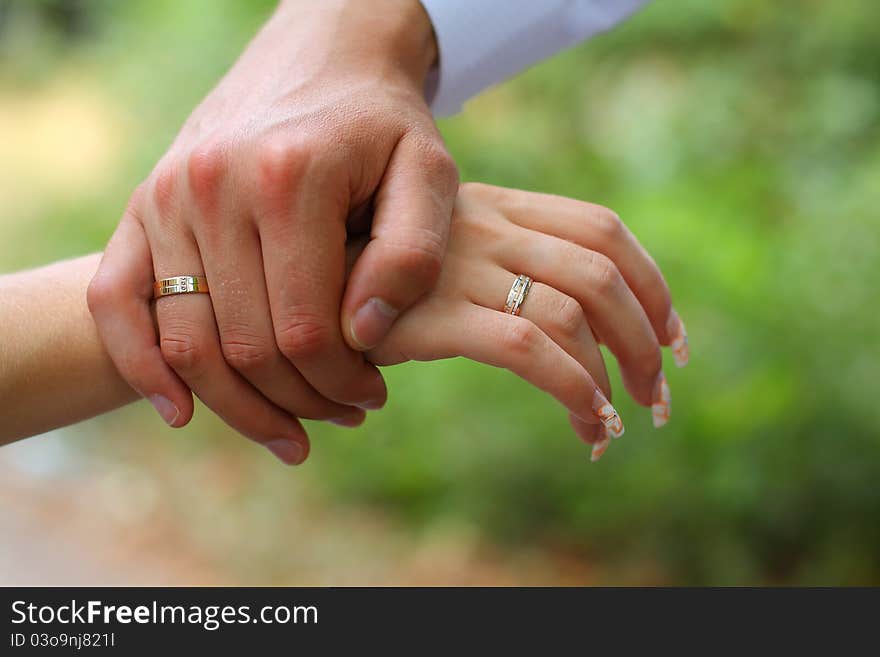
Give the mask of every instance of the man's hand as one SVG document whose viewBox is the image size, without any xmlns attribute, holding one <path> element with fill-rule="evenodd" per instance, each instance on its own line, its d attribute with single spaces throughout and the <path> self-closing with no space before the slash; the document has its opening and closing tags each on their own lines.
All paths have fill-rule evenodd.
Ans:
<svg viewBox="0 0 880 657">
<path fill-rule="evenodd" d="M 88 301 L 107 349 L 126 381 L 153 403 L 171 426 L 185 425 L 193 412 L 189 388 L 236 429 L 260 442 L 287 441 L 272 450 L 290 462 L 300 462 L 307 454 L 308 440 L 293 416 L 335 420 L 348 426 L 360 423 L 366 409 L 382 407 L 387 393 L 380 373 L 358 353 L 379 344 L 397 316 L 433 286 L 440 272 L 458 180 L 456 168 L 444 146 L 423 97 L 425 79 L 437 56 L 431 23 L 417 0 L 286 0 L 220 84 L 191 115 L 172 146 L 133 197 L 89 290 Z M 159 360 L 148 307 L 152 278 L 204 273 L 212 294 L 165 297 L 156 302 L 161 352 L 171 369 Z M 346 221 L 360 211 L 372 212 L 371 238 L 345 286 Z M 131 276 L 130 260 L 152 262 L 152 270 Z"/>
</svg>

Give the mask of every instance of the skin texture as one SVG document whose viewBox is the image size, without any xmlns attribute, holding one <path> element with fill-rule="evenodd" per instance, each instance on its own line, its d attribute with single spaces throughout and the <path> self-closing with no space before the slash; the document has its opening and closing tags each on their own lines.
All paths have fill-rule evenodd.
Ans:
<svg viewBox="0 0 880 657">
<path fill-rule="evenodd" d="M 102 345 L 86 304 L 84 291 L 98 265 L 100 253 L 55 264 L 38 269 L 0 276 L 0 400 L 0 444 L 43 432 L 103 413 L 138 399 L 138 395 L 119 376 Z"/>
<path fill-rule="evenodd" d="M 557 399 L 568 410 L 574 431 L 601 456 L 611 436 L 623 432 L 609 401 L 611 393 L 598 341 L 607 342 L 620 360 L 628 388 L 638 402 L 647 406 L 659 402 L 660 344 L 671 344 L 678 332 L 665 329 L 674 316 L 667 286 L 654 262 L 614 213 L 604 207 L 563 198 L 474 184 L 462 185 L 455 205 L 449 249 L 436 286 L 396 322 L 383 342 L 365 355 L 375 366 L 462 356 L 510 370 Z M 86 311 L 84 299 L 87 282 L 97 266 L 97 255 L 0 278 L 0 345 L 17 345 L 3 354 L 0 384 L 6 402 L 0 410 L 0 441 L 8 441 L 97 414 L 131 401 L 136 396 L 113 366 Z M 150 255 L 141 225 L 131 221 L 115 236 L 117 250 L 128 254 L 118 282 L 120 300 L 143 310 L 136 335 L 117 335 L 123 361 L 142 373 L 145 382 L 161 392 L 161 383 L 150 384 L 149 377 L 161 378 L 164 362 L 147 299 L 151 291 Z M 277 409 L 258 418 L 260 431 L 249 435 L 287 463 L 300 463 L 308 454 L 307 440 L 285 413 Z M 519 272 L 536 279 L 518 317 L 501 312 L 509 287 Z M 170 299 L 188 313 L 202 305 L 209 313 L 213 295 L 181 295 Z M 355 267 L 370 236 L 362 236 L 347 243 L 347 269 Z M 247 407 L 252 402 L 244 396 L 234 403 Z M 262 404 L 244 410 L 258 413 Z"/>
<path fill-rule="evenodd" d="M 231 70 L 188 119 L 171 147 L 133 196 L 88 291 L 88 303 L 111 358 L 128 384 L 152 402 L 171 426 L 186 424 L 192 413 L 191 390 L 235 428 L 256 439 L 283 421 L 306 454 L 308 442 L 297 418 L 323 419 L 354 426 L 364 419 L 364 410 L 382 407 L 387 394 L 380 372 L 363 358 L 362 350 L 379 343 L 396 318 L 433 286 L 440 271 L 458 179 L 424 99 L 425 78 L 438 57 L 430 22 L 418 0 L 378 0 L 368 3 L 352 0 L 284 1 Z M 155 306 L 163 362 L 129 358 L 126 340 L 138 339 L 141 353 L 150 353 L 154 341 L 144 330 L 149 306 L 145 288 L 120 288 L 130 254 L 120 246 L 136 240 L 139 258 L 147 253 L 152 278 L 204 273 L 211 282 L 212 300 L 161 299 Z M 345 285 L 345 244 L 350 222 L 366 211 L 373 217 L 370 239 Z"/>
</svg>

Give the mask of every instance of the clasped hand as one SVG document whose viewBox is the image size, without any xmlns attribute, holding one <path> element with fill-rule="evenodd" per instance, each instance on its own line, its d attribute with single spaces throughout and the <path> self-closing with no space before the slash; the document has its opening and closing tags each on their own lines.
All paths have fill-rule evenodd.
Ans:
<svg viewBox="0 0 880 657">
<path fill-rule="evenodd" d="M 597 342 L 605 343 L 620 363 L 624 384 L 637 403 L 654 406 L 655 424 L 668 418 L 669 394 L 661 369 L 660 345 L 675 344 L 679 360 L 687 359 L 684 331 L 658 267 L 613 212 L 601 207 L 561 198 L 473 184 L 459 186 L 456 168 L 443 144 L 424 99 L 425 80 L 437 57 L 429 22 L 417 1 L 387 0 L 389 12 L 341 0 L 313 5 L 292 0 L 283 4 L 226 77 L 189 118 L 171 148 L 132 197 L 88 291 L 88 302 L 106 348 L 125 381 L 152 403 L 170 426 L 184 426 L 193 414 L 192 392 L 236 430 L 266 446 L 285 463 L 300 463 L 307 457 L 310 443 L 298 418 L 320 419 L 354 427 L 386 401 L 386 389 L 377 365 L 462 356 L 508 369 L 556 398 L 568 409 L 576 432 L 600 454 L 623 425 L 611 406 L 608 379 Z M 184 274 L 206 275 L 211 295 L 174 295 L 152 302 L 153 280 Z M 507 290 L 518 273 L 536 280 L 518 316 L 502 313 Z"/>
</svg>

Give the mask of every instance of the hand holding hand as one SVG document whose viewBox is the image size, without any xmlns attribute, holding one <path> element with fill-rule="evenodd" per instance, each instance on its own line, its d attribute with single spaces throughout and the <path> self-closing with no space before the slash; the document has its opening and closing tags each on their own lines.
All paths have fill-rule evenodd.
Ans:
<svg viewBox="0 0 880 657">
<path fill-rule="evenodd" d="M 612 438 L 623 434 L 622 420 L 610 404 L 611 390 L 598 342 L 604 342 L 619 361 L 626 389 L 640 405 L 651 406 L 655 427 L 667 423 L 671 409 L 671 395 L 662 368 L 660 345 L 673 345 L 677 365 L 684 366 L 688 357 L 685 328 L 671 304 L 669 289 L 657 265 L 613 211 L 603 207 L 560 197 L 475 184 L 461 185 L 454 213 L 449 248 L 437 286 L 401 318 L 384 342 L 367 354 L 370 361 L 381 366 L 412 360 L 431 360 L 460 356 L 508 369 L 553 396 L 569 410 L 572 425 L 582 439 L 593 445 L 593 459 L 599 459 Z M 520 273 L 535 279 L 517 317 L 502 312 L 510 286 Z"/>
<path fill-rule="evenodd" d="M 437 55 L 430 23 L 418 0 L 327 1 L 286 0 L 224 79 L 189 118 L 172 146 L 133 197 L 88 292 L 89 304 L 103 340 L 118 370 L 134 389 L 152 401 L 169 424 L 182 427 L 193 413 L 190 389 L 237 430 L 264 443 L 282 439 L 297 447 L 286 452 L 290 461 L 304 460 L 309 443 L 296 417 L 331 419 L 351 426 L 363 420 L 363 410 L 382 406 L 386 393 L 381 374 L 356 351 L 378 345 L 399 314 L 430 289 L 439 275 L 458 178 L 423 98 L 425 78 Z M 160 299 L 156 305 L 162 360 L 158 356 L 149 310 L 152 280 L 184 274 L 204 274 L 211 283 L 211 299 L 198 295 Z M 364 208 L 373 213 L 372 236 L 344 289 L 346 222 Z M 136 271 L 131 262 L 153 263 Z"/>
</svg>

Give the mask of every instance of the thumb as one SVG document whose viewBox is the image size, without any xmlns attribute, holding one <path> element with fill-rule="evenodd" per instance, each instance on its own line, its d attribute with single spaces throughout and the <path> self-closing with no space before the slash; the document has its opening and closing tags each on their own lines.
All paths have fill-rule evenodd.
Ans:
<svg viewBox="0 0 880 657">
<path fill-rule="evenodd" d="M 363 351 L 378 345 L 389 331 L 398 316 L 434 286 L 439 274 L 448 239 L 450 222 L 458 186 L 458 174 L 454 163 L 437 136 L 430 139 L 408 134 L 396 146 L 375 199 L 375 209 L 369 241 L 354 265 L 346 288 L 342 306 L 342 332 L 351 348 Z"/>
</svg>

